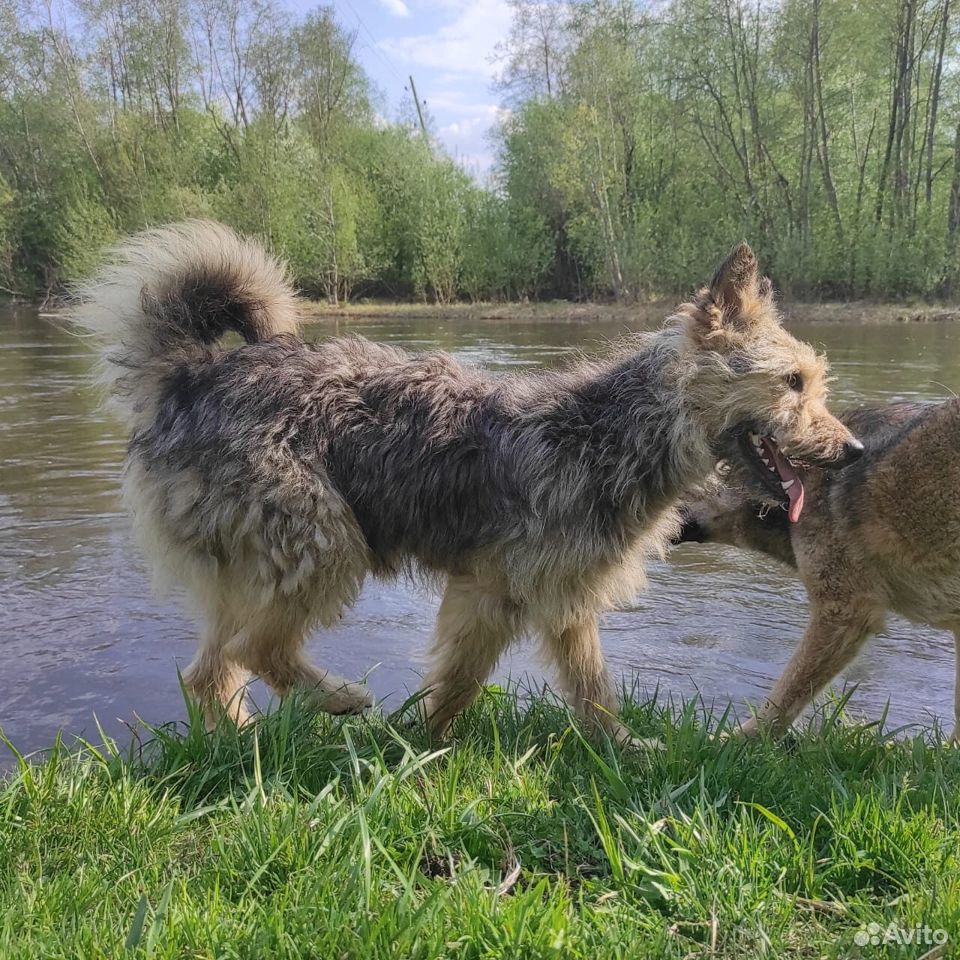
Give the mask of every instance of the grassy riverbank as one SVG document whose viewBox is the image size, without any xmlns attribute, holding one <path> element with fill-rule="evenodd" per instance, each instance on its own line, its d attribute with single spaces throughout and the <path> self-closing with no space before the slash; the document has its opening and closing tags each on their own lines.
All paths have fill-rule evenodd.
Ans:
<svg viewBox="0 0 960 960">
<path fill-rule="evenodd" d="M 827 719 L 824 731 L 806 730 L 784 744 L 713 742 L 696 708 L 629 707 L 628 718 L 639 734 L 665 737 L 662 754 L 625 754 L 610 746 L 594 750 L 569 727 L 563 709 L 539 699 L 522 708 L 511 694 L 491 693 L 455 727 L 455 740 L 439 749 L 378 719 L 315 719 L 291 704 L 240 733 L 160 730 L 133 755 L 57 748 L 46 762 L 20 765 L 0 787 L 0 957 L 183 957 L 450 958 L 935 957 L 952 955 L 933 943 L 858 947 L 853 937 L 865 923 L 945 931 L 960 944 L 960 752 Z"/>
</svg>

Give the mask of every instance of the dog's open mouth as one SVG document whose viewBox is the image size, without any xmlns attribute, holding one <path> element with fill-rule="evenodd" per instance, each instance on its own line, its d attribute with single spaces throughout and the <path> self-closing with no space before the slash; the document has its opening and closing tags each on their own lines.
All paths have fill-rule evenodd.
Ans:
<svg viewBox="0 0 960 960">
<path fill-rule="evenodd" d="M 804 487 L 797 470 L 790 460 L 781 450 L 774 438 L 748 430 L 744 433 L 742 443 L 748 460 L 765 485 L 780 501 L 787 509 L 790 522 L 795 523 L 799 520 L 804 506 Z"/>
</svg>

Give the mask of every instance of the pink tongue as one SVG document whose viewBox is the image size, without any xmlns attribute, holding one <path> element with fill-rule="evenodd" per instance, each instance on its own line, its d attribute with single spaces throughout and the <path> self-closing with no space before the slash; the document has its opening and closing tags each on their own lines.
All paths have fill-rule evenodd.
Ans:
<svg viewBox="0 0 960 960">
<path fill-rule="evenodd" d="M 793 486 L 786 492 L 789 499 L 788 516 L 791 523 L 796 523 L 799 519 L 803 509 L 805 492 L 802 483 L 798 478 Z"/>
<path fill-rule="evenodd" d="M 763 436 L 762 441 L 765 451 L 774 464 L 781 481 L 788 483 L 794 480 L 789 489 L 785 491 L 789 501 L 788 516 L 791 523 L 796 523 L 800 518 L 804 504 L 804 488 L 801 480 L 793 466 L 787 458 L 783 456 L 775 442 L 769 438 Z"/>
</svg>

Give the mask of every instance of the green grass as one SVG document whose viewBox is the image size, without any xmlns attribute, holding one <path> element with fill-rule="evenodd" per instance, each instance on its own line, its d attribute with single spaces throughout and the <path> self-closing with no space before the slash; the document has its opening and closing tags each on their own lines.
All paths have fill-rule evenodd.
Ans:
<svg viewBox="0 0 960 960">
<path fill-rule="evenodd" d="M 293 701 L 239 733 L 225 729 L 207 736 L 195 714 L 188 726 L 160 728 L 131 752 L 56 745 L 44 760 L 21 761 L 0 788 L 0 957 L 460 958 L 929 957 L 953 955 L 927 944 L 856 947 L 853 935 L 866 923 L 943 928 L 960 944 L 960 751 L 844 722 L 838 710 L 784 742 L 720 742 L 709 735 L 717 723 L 694 706 L 628 705 L 626 717 L 639 734 L 665 738 L 661 753 L 633 754 L 585 741 L 556 702 L 493 691 L 456 724 L 451 742 L 432 747 L 418 729 L 403 729 L 377 717 L 342 720 L 311 716 Z"/>
</svg>

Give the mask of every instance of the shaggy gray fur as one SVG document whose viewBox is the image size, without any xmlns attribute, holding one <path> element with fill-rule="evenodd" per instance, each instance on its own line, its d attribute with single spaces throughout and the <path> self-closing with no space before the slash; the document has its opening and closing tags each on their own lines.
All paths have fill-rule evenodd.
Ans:
<svg viewBox="0 0 960 960">
<path fill-rule="evenodd" d="M 131 437 L 130 454 L 151 471 L 192 471 L 203 497 L 238 496 L 256 487 L 261 497 L 262 464 L 281 454 L 298 464 L 307 483 L 315 477 L 319 497 L 331 482 L 355 515 L 378 573 L 393 574 L 409 563 L 454 575 L 471 571 L 479 553 L 501 555 L 566 546 L 595 562 L 615 562 L 625 550 L 629 534 L 672 501 L 686 480 L 673 437 L 658 417 L 676 401 L 660 373 L 670 356 L 656 340 L 629 356 L 597 365 L 584 364 L 560 374 L 508 379 L 484 374 L 440 353 L 411 356 L 398 349 L 355 337 L 306 344 L 293 336 L 283 335 L 225 352 L 197 348 L 192 362 L 176 364 L 160 384 L 154 420 Z M 203 537 L 191 546 L 227 561 L 218 526 L 202 526 Z M 288 476 L 278 471 L 273 482 L 284 485 Z"/>
</svg>

